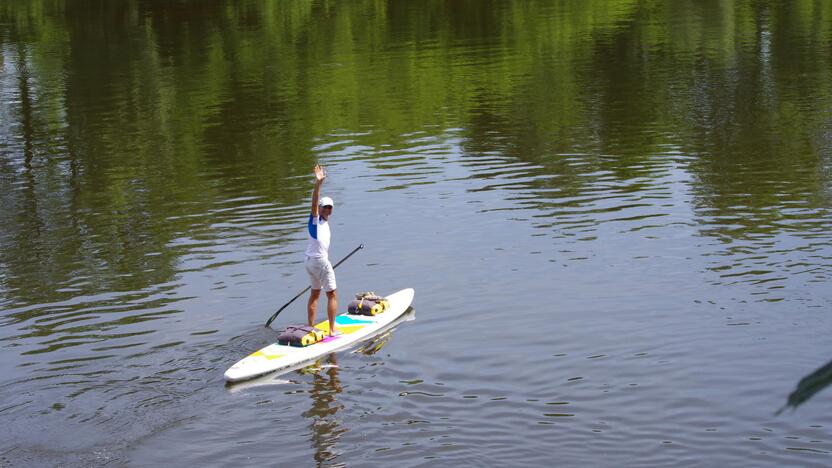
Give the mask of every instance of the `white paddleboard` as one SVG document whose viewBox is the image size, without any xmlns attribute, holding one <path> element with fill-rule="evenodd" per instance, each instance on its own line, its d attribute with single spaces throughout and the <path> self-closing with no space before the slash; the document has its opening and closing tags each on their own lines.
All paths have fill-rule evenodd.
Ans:
<svg viewBox="0 0 832 468">
<path fill-rule="evenodd" d="M 325 355 L 377 335 L 398 318 L 408 309 L 413 300 L 415 291 L 411 288 L 401 290 L 386 297 L 389 302 L 388 310 L 375 316 L 352 315 L 346 313 L 336 316 L 336 327 L 343 333 L 338 336 L 329 336 L 322 341 L 306 347 L 297 347 L 273 343 L 242 359 L 228 369 L 224 375 L 227 382 L 238 382 L 283 369 L 292 368 L 306 362 L 311 362 Z M 329 329 L 328 319 L 316 325 L 327 333 Z"/>
</svg>

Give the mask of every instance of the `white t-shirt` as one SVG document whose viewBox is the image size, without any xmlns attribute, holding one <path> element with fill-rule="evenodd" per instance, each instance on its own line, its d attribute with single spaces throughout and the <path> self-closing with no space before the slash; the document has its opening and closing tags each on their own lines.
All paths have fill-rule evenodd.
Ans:
<svg viewBox="0 0 832 468">
<path fill-rule="evenodd" d="M 328 251 L 330 244 L 330 240 L 331 234 L 328 222 L 322 218 L 314 216 L 310 213 L 308 224 L 309 242 L 306 251 L 306 256 L 311 257 L 328 258 Z"/>
</svg>

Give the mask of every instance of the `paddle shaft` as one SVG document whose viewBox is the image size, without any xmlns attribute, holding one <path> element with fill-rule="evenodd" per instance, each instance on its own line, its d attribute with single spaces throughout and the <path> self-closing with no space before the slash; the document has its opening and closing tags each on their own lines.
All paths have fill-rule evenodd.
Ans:
<svg viewBox="0 0 832 468">
<path fill-rule="evenodd" d="M 267 321 L 265 325 L 268 328 L 272 322 L 278 315 L 281 312 L 293 302 L 306 292 L 311 289 L 311 286 L 307 286 L 304 290 L 299 293 L 288 302 L 275 312 Z M 333 269 L 338 267 L 342 263 L 349 258 L 355 253 L 359 250 L 364 248 L 364 244 L 361 244 L 333 266 Z"/>
</svg>

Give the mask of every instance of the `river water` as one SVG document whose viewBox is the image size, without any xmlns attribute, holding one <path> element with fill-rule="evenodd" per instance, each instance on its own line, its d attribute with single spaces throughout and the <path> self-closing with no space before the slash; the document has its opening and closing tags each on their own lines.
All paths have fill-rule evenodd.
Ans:
<svg viewBox="0 0 832 468">
<path fill-rule="evenodd" d="M 259 466 L 471 466 L 518 465 L 613 466 L 828 466 L 832 461 L 832 376 L 813 373 L 832 359 L 832 229 L 832 3 L 809 0 L 647 1 L 443 1 L 5 0 L 0 6 L 0 466 Z M 342 305 L 354 291 L 416 288 L 414 311 L 393 332 L 295 372 L 228 387 L 221 374 L 238 359 L 275 340 L 276 331 L 262 327 L 271 313 L 308 285 L 303 266 L 306 220 L 316 162 L 329 171 L 323 193 L 334 198 L 332 258 L 339 259 L 362 242 L 367 247 L 336 270 Z M 272 328 L 305 321 L 303 298 L 281 313 Z M 807 375 L 820 391 L 797 392 L 791 406 L 777 413 Z"/>
</svg>

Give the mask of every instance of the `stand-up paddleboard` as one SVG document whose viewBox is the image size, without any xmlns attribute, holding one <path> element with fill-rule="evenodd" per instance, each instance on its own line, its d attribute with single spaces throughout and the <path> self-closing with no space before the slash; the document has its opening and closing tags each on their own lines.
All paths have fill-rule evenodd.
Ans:
<svg viewBox="0 0 832 468">
<path fill-rule="evenodd" d="M 324 355 L 377 335 L 398 318 L 408 309 L 414 297 L 415 291 L 411 288 L 399 291 L 386 297 L 389 303 L 389 310 L 374 316 L 352 315 L 346 313 L 336 316 L 336 327 L 342 334 L 338 336 L 329 336 L 320 342 L 304 347 L 297 347 L 273 343 L 237 362 L 225 372 L 224 376 L 227 382 L 237 382 L 282 369 L 292 368 L 306 362 L 311 362 Z M 327 333 L 329 332 L 329 321 L 325 320 L 315 326 Z"/>
</svg>

